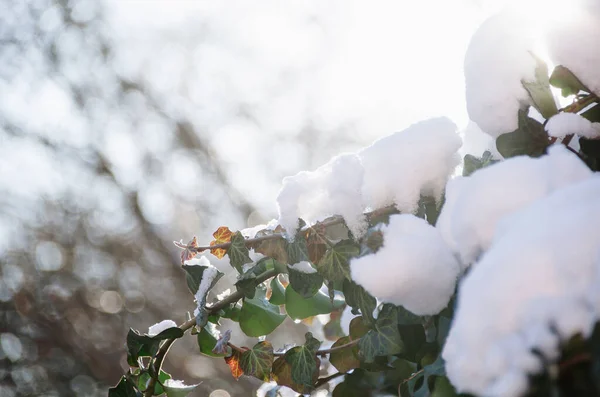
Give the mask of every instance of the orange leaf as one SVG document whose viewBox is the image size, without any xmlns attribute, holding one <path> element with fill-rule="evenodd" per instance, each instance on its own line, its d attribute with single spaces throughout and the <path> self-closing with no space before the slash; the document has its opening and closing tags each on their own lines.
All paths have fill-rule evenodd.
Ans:
<svg viewBox="0 0 600 397">
<path fill-rule="evenodd" d="M 229 367 L 234 378 L 237 380 L 241 377 L 244 373 L 240 366 L 241 353 L 237 350 L 233 350 L 231 356 L 223 358 Z"/>
<path fill-rule="evenodd" d="M 218 244 L 229 243 L 232 237 L 232 233 L 230 229 L 225 226 L 220 226 L 213 234 L 214 240 L 210 243 L 210 247 Z M 224 257 L 227 251 L 225 248 L 214 248 L 216 249 L 211 249 L 211 253 L 220 259 Z"/>
</svg>

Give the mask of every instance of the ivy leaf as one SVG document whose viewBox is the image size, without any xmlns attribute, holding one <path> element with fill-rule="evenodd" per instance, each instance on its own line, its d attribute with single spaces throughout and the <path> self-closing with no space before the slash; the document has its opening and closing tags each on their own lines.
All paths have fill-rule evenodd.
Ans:
<svg viewBox="0 0 600 397">
<path fill-rule="evenodd" d="M 361 286 L 349 280 L 345 280 L 343 286 L 343 292 L 347 302 L 351 307 L 359 309 L 363 317 L 363 321 L 367 324 L 370 325 L 374 323 L 373 311 L 377 305 L 377 300 L 372 296 Z"/>
<path fill-rule="evenodd" d="M 195 249 L 198 247 L 197 241 L 197 237 L 195 235 L 192 240 L 189 241 L 186 247 L 181 253 L 181 261 L 182 265 L 186 263 L 185 262 L 194 258 L 198 252 L 202 252 Z"/>
<path fill-rule="evenodd" d="M 293 267 L 288 266 L 289 280 L 290 284 L 294 289 L 299 294 L 304 298 L 309 298 L 315 295 L 323 285 L 323 277 L 315 271 L 314 273 L 307 273 L 300 271 Z"/>
<path fill-rule="evenodd" d="M 302 346 L 297 346 L 287 351 L 284 357 L 287 363 L 291 364 L 291 378 L 294 383 L 298 384 L 310 389 L 314 388 L 313 387 L 315 375 L 318 378 L 319 365 L 316 354 L 321 344 L 321 342 L 314 338 L 310 332 L 305 333 L 306 343 Z"/>
<path fill-rule="evenodd" d="M 344 373 L 356 368 L 360 367 L 360 362 L 358 358 L 358 345 L 354 345 L 339 350 L 333 351 L 330 355 L 329 359 L 332 365 L 340 372 Z M 336 348 L 340 346 L 346 345 L 352 341 L 351 337 L 345 336 L 336 341 L 332 346 L 332 348 Z"/>
<path fill-rule="evenodd" d="M 350 273 L 349 262 L 350 258 L 355 257 L 359 255 L 360 249 L 352 240 L 342 240 L 327 250 L 325 254 L 317 264 L 317 268 L 320 274 L 326 279 L 330 281 L 342 281 L 346 279 L 350 279 Z"/>
<path fill-rule="evenodd" d="M 182 337 L 184 333 L 179 327 L 171 327 L 154 336 L 150 336 L 146 334 L 142 335 L 137 330 L 130 329 L 127 335 L 126 341 L 127 341 L 128 358 L 127 359 L 130 366 L 138 367 L 138 357 L 153 357 L 158 352 L 160 341 L 167 339 L 177 339 Z"/>
<path fill-rule="evenodd" d="M 292 365 L 286 361 L 285 357 L 280 357 L 274 361 L 272 368 L 272 374 L 274 379 L 278 385 L 288 387 L 301 394 L 309 394 L 313 388 L 312 385 L 318 380 L 318 371 L 315 371 L 311 380 L 311 385 L 307 386 L 297 383 L 292 380 Z M 319 358 L 315 357 L 315 365 L 318 369 L 320 366 L 320 362 Z"/>
<path fill-rule="evenodd" d="M 166 380 L 171 379 L 171 375 L 161 370 L 159 373 L 158 380 L 154 387 L 153 395 L 160 395 L 164 393 L 164 389 L 163 389 L 162 385 Z M 143 372 L 139 377 L 137 381 L 138 385 L 138 389 L 142 392 L 146 390 L 150 381 L 151 377 L 148 372 Z"/>
<path fill-rule="evenodd" d="M 185 397 L 196 388 L 200 384 L 190 385 L 186 385 L 182 383 L 184 382 L 178 381 L 168 380 L 163 384 L 167 397 Z"/>
<path fill-rule="evenodd" d="M 368 229 L 366 234 L 362 240 L 360 250 L 359 256 L 363 256 L 373 254 L 377 252 L 383 245 L 384 239 L 381 224 Z"/>
<path fill-rule="evenodd" d="M 229 319 L 235 322 L 239 322 L 239 318 L 241 310 L 241 306 L 239 304 L 235 303 L 224 308 L 221 313 L 221 317 Z"/>
<path fill-rule="evenodd" d="M 231 244 L 227 250 L 227 254 L 229 257 L 231 265 L 241 274 L 243 272 L 242 267 L 244 264 L 252 262 L 249 256 L 249 251 L 246 245 L 246 241 L 242 234 L 238 231 L 231 236 Z"/>
<path fill-rule="evenodd" d="M 279 238 L 272 238 L 266 239 L 258 243 L 253 244 L 252 247 L 255 251 L 264 255 L 272 258 L 281 263 L 288 263 L 287 243 L 283 236 Z M 279 225 L 273 230 L 265 229 L 256 233 L 255 238 L 270 236 L 283 233 L 283 228 Z"/>
<path fill-rule="evenodd" d="M 438 327 L 437 342 L 441 349 L 444 346 L 447 335 L 448 335 L 451 323 L 451 319 L 448 318 L 444 316 L 439 316 L 438 325 Z"/>
<path fill-rule="evenodd" d="M 183 265 L 182 267 L 186 273 L 186 281 L 188 288 L 194 296 L 197 292 L 201 283 L 204 273 L 210 267 L 202 265 Z M 216 284 L 223 275 L 223 273 L 215 269 L 210 271 L 217 272 L 211 283 L 211 284 L 207 290 L 207 292 Z"/>
<path fill-rule="evenodd" d="M 287 286 L 285 293 L 285 308 L 289 317 L 293 319 L 303 319 L 322 314 L 326 314 L 343 306 L 344 302 L 343 299 L 338 298 L 332 303 L 328 295 L 320 291 L 310 298 L 304 298 L 294 290 L 291 284 Z"/>
<path fill-rule="evenodd" d="M 306 239 L 299 232 L 293 242 L 286 242 L 287 263 L 291 265 L 304 261 L 309 261 L 308 247 Z"/>
<path fill-rule="evenodd" d="M 273 348 L 270 342 L 264 341 L 258 343 L 251 349 L 244 352 L 241 357 L 240 364 L 241 368 L 246 375 L 253 376 L 267 383 L 269 380 L 274 359 Z"/>
<path fill-rule="evenodd" d="M 559 64 L 554 70 L 549 80 L 550 84 L 556 87 L 561 89 L 561 94 L 563 97 L 567 97 L 571 95 L 575 95 L 581 91 L 590 92 L 576 76 L 567 68 Z"/>
<path fill-rule="evenodd" d="M 535 75 L 535 79 L 530 81 L 522 80 L 521 83 L 528 93 L 531 100 L 534 106 L 545 119 L 547 119 L 558 113 L 558 110 L 552 93 L 550 89 L 550 85 L 548 75 L 548 66 L 542 59 L 532 54 L 536 61 Z"/>
<path fill-rule="evenodd" d="M 397 310 L 398 318 L 398 325 L 406 325 L 423 324 L 423 317 L 416 315 L 408 310 L 402 306 L 396 306 Z"/>
<path fill-rule="evenodd" d="M 518 117 L 518 128 L 514 131 L 500 135 L 496 140 L 496 145 L 499 152 L 506 158 L 522 155 L 527 155 L 533 157 L 538 157 L 546 153 L 546 149 L 550 144 L 548 136 L 542 124 L 531 118 L 527 114 L 527 110 L 519 110 Z"/>
<path fill-rule="evenodd" d="M 244 374 L 243 370 L 241 369 L 240 362 L 242 353 L 236 350 L 233 350 L 231 356 L 223 358 L 229 367 L 233 377 L 237 380 Z"/>
<path fill-rule="evenodd" d="M 217 355 L 225 355 L 229 354 L 231 349 L 228 345 L 229 341 L 231 337 L 231 330 L 226 330 L 219 338 L 216 342 L 214 347 L 211 352 Z"/>
<path fill-rule="evenodd" d="M 363 317 L 359 316 L 352 319 L 350 323 L 349 328 L 350 338 L 353 340 L 359 339 L 367 333 L 371 329 L 363 322 Z"/>
<path fill-rule="evenodd" d="M 232 232 L 229 228 L 225 226 L 220 226 L 213 234 L 214 240 L 210 242 L 210 247 L 218 244 L 222 244 L 230 242 L 232 236 Z M 224 257 L 227 251 L 223 248 L 215 248 L 211 249 L 211 253 L 220 259 Z"/>
<path fill-rule="evenodd" d="M 140 397 L 143 395 L 138 391 L 137 391 L 134 384 L 130 380 L 123 376 L 115 387 L 109 388 L 108 397 Z"/>
<path fill-rule="evenodd" d="M 281 283 L 278 277 L 274 277 L 270 283 L 271 294 L 268 301 L 274 305 L 281 305 L 285 304 L 285 289 Z"/>
<path fill-rule="evenodd" d="M 252 299 L 244 299 L 240 315 L 240 327 L 245 334 L 252 337 L 256 337 L 270 334 L 282 323 L 286 316 L 280 313 L 279 307 L 270 303 L 266 298 L 264 289 L 258 288 L 256 296 Z"/>
<path fill-rule="evenodd" d="M 379 313 L 374 329 L 369 330 L 359 341 L 359 355 L 368 363 L 372 363 L 377 356 L 385 356 L 394 355 L 402 352 L 403 348 L 403 343 L 398 328 L 398 321 L 397 308 L 393 305 L 389 304 L 385 304 Z"/>
<path fill-rule="evenodd" d="M 329 244 L 323 234 L 326 231 L 322 230 L 316 230 L 320 228 L 316 226 L 306 231 L 306 236 L 307 248 L 309 257 L 309 261 L 315 264 L 319 262 L 327 250 Z"/>
<path fill-rule="evenodd" d="M 444 361 L 440 355 L 432 364 L 425 366 L 420 374 L 409 380 L 407 384 L 410 395 L 417 397 L 426 397 L 430 396 L 431 390 L 429 389 L 428 380 L 430 376 L 445 376 L 445 365 Z M 417 383 L 422 377 L 422 385 L 416 390 L 414 389 Z"/>
<path fill-rule="evenodd" d="M 485 151 L 480 159 L 479 158 L 469 154 L 465 155 L 463 162 L 463 176 L 469 176 L 474 172 L 478 170 L 486 167 L 496 163 L 500 160 L 493 160 L 491 152 Z"/>
<path fill-rule="evenodd" d="M 228 349 L 226 345 L 229 336 L 226 331 L 222 336 L 215 325 L 211 323 L 207 323 L 197 334 L 197 341 L 200 353 L 212 357 L 223 357 L 230 352 L 227 350 L 223 352 L 222 348 Z M 224 339 L 224 346 L 221 345 Z M 218 348 L 217 346 L 220 342 L 221 344 Z"/>
</svg>

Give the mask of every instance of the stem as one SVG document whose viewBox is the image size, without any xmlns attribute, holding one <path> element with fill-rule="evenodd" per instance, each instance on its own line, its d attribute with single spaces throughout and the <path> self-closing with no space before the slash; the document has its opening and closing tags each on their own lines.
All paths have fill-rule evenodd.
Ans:
<svg viewBox="0 0 600 397">
<path fill-rule="evenodd" d="M 353 346 L 357 344 L 360 340 L 360 338 L 355 340 L 354 340 L 346 344 L 330 348 L 317 351 L 316 354 L 318 356 L 325 356 L 333 352 L 348 348 Z M 284 352 L 276 352 L 275 351 L 274 356 L 278 357 L 283 356 L 288 352 L 286 351 Z"/>
<path fill-rule="evenodd" d="M 315 384 L 315 388 L 317 388 L 325 384 L 331 380 L 344 375 L 347 373 L 342 372 L 338 372 L 336 373 L 331 375 L 324 378 L 319 378 Z"/>
<path fill-rule="evenodd" d="M 160 346 L 153 363 L 149 364 L 153 366 L 153 374 L 144 393 L 144 397 L 149 397 L 153 396 L 154 388 L 156 384 L 164 359 L 175 339 L 168 339 Z M 238 301 L 243 297 L 243 293 L 241 291 L 237 291 L 222 300 L 206 308 L 209 314 L 214 314 L 227 306 Z M 257 277 L 256 282 L 257 285 L 278 274 L 276 268 L 268 271 Z M 184 332 L 193 327 L 196 323 L 195 317 L 185 322 L 178 327 L 184 331 Z"/>
<path fill-rule="evenodd" d="M 222 243 L 213 245 L 195 247 L 183 245 L 177 241 L 173 243 L 178 247 L 184 249 L 188 249 L 193 252 L 199 253 L 206 250 L 222 248 L 225 249 L 230 247 L 231 242 Z M 276 233 L 268 235 L 245 239 L 245 245 L 251 245 L 256 244 L 268 240 L 285 238 L 284 233 Z M 344 219 L 340 216 L 336 216 L 312 226 L 306 226 L 301 230 L 303 231 L 309 230 L 316 226 L 327 227 L 343 223 Z M 396 207 L 392 205 L 381 209 L 365 213 L 364 215 L 369 219 L 373 217 L 378 216 L 396 211 Z"/>
</svg>

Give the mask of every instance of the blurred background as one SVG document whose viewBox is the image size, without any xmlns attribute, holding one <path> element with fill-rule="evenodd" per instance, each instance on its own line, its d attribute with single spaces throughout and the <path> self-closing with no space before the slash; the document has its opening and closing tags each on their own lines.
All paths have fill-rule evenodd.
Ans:
<svg viewBox="0 0 600 397">
<path fill-rule="evenodd" d="M 237 230 L 276 218 L 275 199 L 282 177 L 319 166 L 335 154 L 356 149 L 423 118 L 446 114 L 462 127 L 466 124 L 462 74 L 463 56 L 471 33 L 487 11 L 481 1 L 457 0 L 356 2 L 348 1 L 316 1 L 88 0 L 0 0 L 0 397 L 27 396 L 104 396 L 125 370 L 125 336 L 129 327 L 146 332 L 148 326 L 167 317 L 180 323 L 194 306 L 179 265 L 179 253 L 172 241 L 196 236 L 204 243 L 221 224 Z M 175 343 L 164 368 L 177 378 L 201 384 L 196 394 L 217 397 L 251 395 L 261 384 L 247 379 L 233 380 L 222 360 L 200 357 L 193 336 Z M 286 342 L 302 342 L 303 330 L 294 330 L 273 342 L 280 347 Z"/>
</svg>

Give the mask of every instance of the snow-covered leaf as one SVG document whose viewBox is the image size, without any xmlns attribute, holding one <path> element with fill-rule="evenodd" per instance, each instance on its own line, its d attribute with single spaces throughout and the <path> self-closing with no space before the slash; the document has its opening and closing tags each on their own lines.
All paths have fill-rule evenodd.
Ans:
<svg viewBox="0 0 600 397">
<path fill-rule="evenodd" d="M 290 284 L 296 292 L 304 298 L 309 298 L 315 295 L 319 290 L 323 284 L 323 278 L 318 272 L 306 272 L 298 270 L 297 268 L 288 266 L 289 278 Z M 304 262 L 309 266 L 308 262 Z"/>
<path fill-rule="evenodd" d="M 185 385 L 182 381 L 172 380 L 168 380 L 163 384 L 167 397 L 185 397 L 196 388 L 200 384 L 189 385 Z"/>
</svg>

